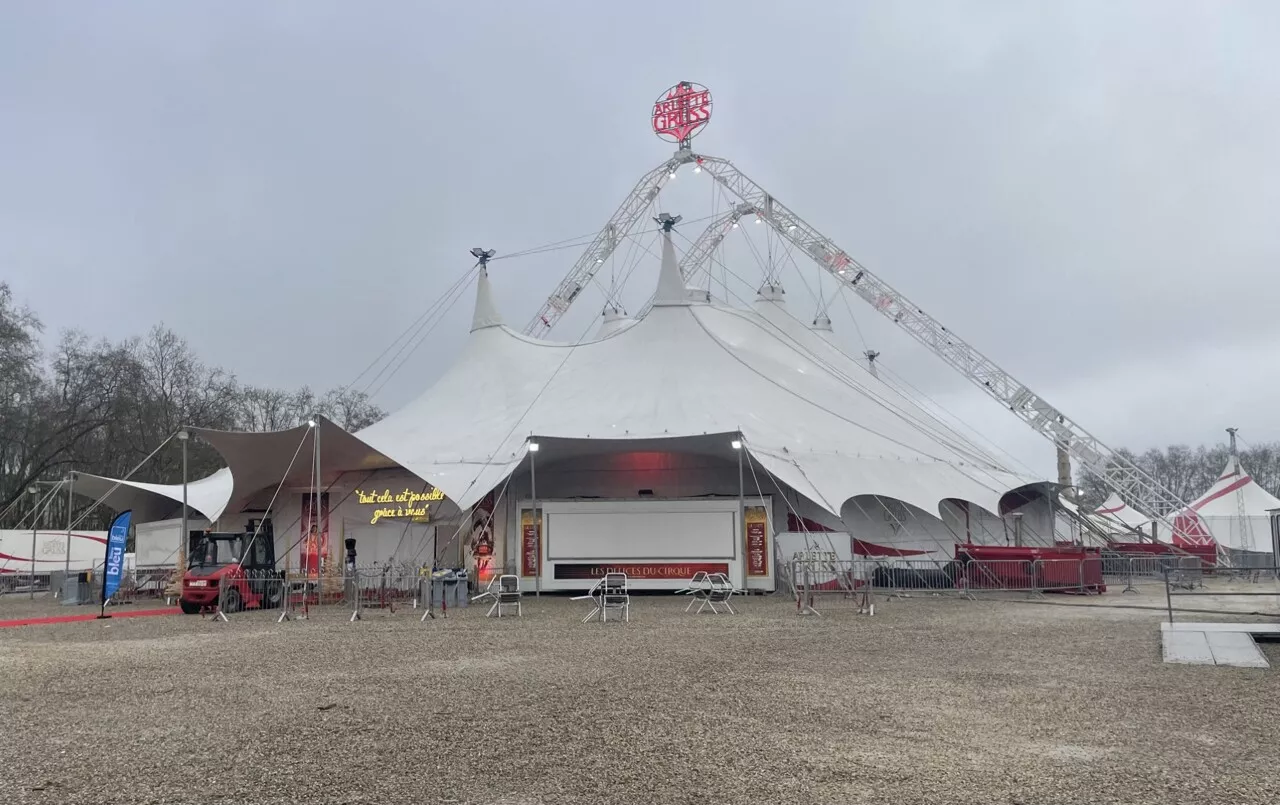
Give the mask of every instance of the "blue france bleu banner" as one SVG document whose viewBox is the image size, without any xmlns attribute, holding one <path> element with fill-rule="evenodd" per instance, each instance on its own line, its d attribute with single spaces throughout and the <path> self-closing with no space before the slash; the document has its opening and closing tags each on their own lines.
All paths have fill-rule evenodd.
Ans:
<svg viewBox="0 0 1280 805">
<path fill-rule="evenodd" d="M 131 510 L 126 510 L 118 515 L 112 523 L 109 530 L 106 553 L 104 578 L 103 597 L 104 601 L 112 597 L 119 587 L 123 576 L 127 540 L 131 519 Z"/>
</svg>

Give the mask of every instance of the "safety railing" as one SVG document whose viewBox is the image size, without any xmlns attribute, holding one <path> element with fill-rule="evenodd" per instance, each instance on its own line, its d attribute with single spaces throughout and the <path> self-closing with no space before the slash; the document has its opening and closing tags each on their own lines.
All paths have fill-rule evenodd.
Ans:
<svg viewBox="0 0 1280 805">
<path fill-rule="evenodd" d="M 29 571 L 15 571 L 0 574 L 0 595 L 45 593 L 50 590 L 51 579 L 50 572 L 37 572 L 33 574 Z"/>
<path fill-rule="evenodd" d="M 1216 572 L 1216 568 L 1207 567 L 1199 557 L 1178 555 L 1122 554 L 1104 554 L 1101 560 L 1104 578 L 1115 584 L 1123 583 L 1122 594 L 1140 593 L 1140 586 L 1144 584 L 1161 585 L 1167 571 L 1178 571 L 1188 577 L 1193 574 L 1198 579 L 1202 579 L 1206 572 Z"/>
<path fill-rule="evenodd" d="M 1021 593 L 1033 598 L 1050 593 L 1092 595 L 1106 591 L 1102 558 L 1089 556 L 1081 559 L 1019 560 L 948 560 L 876 559 L 837 560 L 826 558 L 792 558 L 786 574 L 792 581 L 794 595 L 801 610 L 813 609 L 815 599 L 823 594 L 860 599 L 860 608 L 869 609 L 871 594 L 901 597 L 922 594 L 973 598 L 986 593 Z"/>
<path fill-rule="evenodd" d="M 434 578 L 424 570 L 392 566 L 346 568 L 340 575 L 311 575 L 278 571 L 234 572 L 221 575 L 211 589 L 206 580 L 185 581 L 180 602 L 187 613 L 205 612 L 225 621 L 231 615 L 244 612 L 272 612 L 281 621 L 307 617 L 320 610 L 349 612 L 349 621 L 361 620 L 364 611 L 380 609 L 393 614 L 399 610 L 425 610 L 422 620 L 468 605 L 471 591 L 467 579 L 450 574 Z"/>
<path fill-rule="evenodd" d="M 1280 567 L 1274 564 L 1266 567 L 1224 567 L 1220 565 L 1214 568 L 1211 579 L 1206 580 L 1204 569 L 1187 566 L 1168 567 L 1163 574 L 1167 614 L 1170 623 L 1174 623 L 1175 599 L 1186 597 L 1210 597 L 1217 602 L 1221 599 L 1264 597 L 1273 599 L 1272 612 L 1244 612 L 1222 607 L 1212 610 L 1232 615 L 1251 614 L 1267 614 L 1280 617 Z"/>
</svg>

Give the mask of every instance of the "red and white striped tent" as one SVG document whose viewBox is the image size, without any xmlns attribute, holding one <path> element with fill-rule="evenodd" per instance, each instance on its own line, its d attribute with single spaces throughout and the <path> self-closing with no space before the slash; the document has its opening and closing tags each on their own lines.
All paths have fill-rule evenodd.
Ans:
<svg viewBox="0 0 1280 805">
<path fill-rule="evenodd" d="M 1095 520 L 1111 531 L 1126 533 L 1146 527 L 1150 522 L 1150 518 L 1143 515 L 1125 502 L 1118 494 L 1113 492 L 1102 505 L 1092 513 Z"/>
<path fill-rule="evenodd" d="M 1261 487 L 1244 469 L 1237 455 L 1231 455 L 1224 470 L 1216 482 L 1186 510 L 1176 515 L 1174 523 L 1174 544 L 1214 544 L 1233 550 L 1267 553 L 1273 552 L 1269 510 L 1280 509 L 1280 500 Z"/>
</svg>

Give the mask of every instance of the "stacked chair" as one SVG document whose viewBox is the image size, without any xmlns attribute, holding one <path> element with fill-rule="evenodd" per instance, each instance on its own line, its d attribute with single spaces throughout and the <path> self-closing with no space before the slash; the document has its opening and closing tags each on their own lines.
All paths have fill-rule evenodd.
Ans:
<svg viewBox="0 0 1280 805">
<path fill-rule="evenodd" d="M 731 596 L 739 592 L 725 574 L 699 571 L 691 578 L 687 587 L 677 591 L 677 594 L 691 595 L 691 601 L 684 612 L 688 612 L 695 604 L 700 604 L 694 614 L 700 614 L 705 608 L 716 614 L 726 613 L 735 614 L 730 603 Z"/>
<path fill-rule="evenodd" d="M 618 572 L 611 572 L 602 577 L 586 596 L 577 596 L 572 600 L 592 600 L 593 608 L 581 621 L 585 623 L 598 616 L 602 623 L 607 621 L 609 611 L 615 612 L 615 620 L 619 613 L 623 622 L 629 622 L 629 607 L 630 601 L 627 574 Z"/>
</svg>

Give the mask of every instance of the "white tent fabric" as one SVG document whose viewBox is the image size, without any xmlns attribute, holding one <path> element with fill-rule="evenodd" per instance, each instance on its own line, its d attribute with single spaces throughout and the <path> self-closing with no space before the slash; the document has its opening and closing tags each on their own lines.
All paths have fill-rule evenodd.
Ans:
<svg viewBox="0 0 1280 805">
<path fill-rule="evenodd" d="M 343 472 L 371 471 L 396 466 L 394 462 L 325 417 L 317 415 L 315 428 L 305 424 L 288 430 L 269 432 L 237 432 L 195 428 L 191 431 L 215 448 L 232 470 L 233 484 L 224 507 L 215 513 L 203 512 L 214 521 L 226 511 L 235 512 L 259 491 L 279 485 L 308 485 L 313 473 L 314 438 L 320 440 L 322 482 Z"/>
<path fill-rule="evenodd" d="M 862 493 L 897 498 L 934 513 L 946 498 L 965 499 L 995 513 L 1003 493 L 1035 480 L 1012 473 L 946 440 L 900 409 L 881 392 L 872 393 L 822 356 L 820 338 L 800 325 L 791 339 L 762 314 L 693 301 L 681 281 L 669 234 L 663 236 L 660 278 L 652 309 L 643 319 L 604 338 L 574 346 L 531 339 L 500 324 L 492 302 L 487 272 L 480 275 L 472 333 L 454 365 L 423 396 L 355 436 L 437 487 L 464 509 L 477 501 L 523 461 L 529 437 L 592 439 L 636 439 L 741 432 L 753 458 L 778 478 L 838 517 L 844 501 Z"/>
<path fill-rule="evenodd" d="M 147 522 L 169 518 L 179 511 L 183 497 L 182 484 L 158 484 L 116 479 L 80 472 L 75 477 L 74 490 L 79 495 L 102 501 L 103 505 L 116 511 L 133 510 L 135 522 Z M 188 505 L 212 523 L 225 509 L 231 497 L 233 486 L 232 471 L 226 467 L 204 478 L 190 481 L 187 491 Z"/>
<path fill-rule="evenodd" d="M 1180 537 L 1192 541 L 1202 533 L 1201 524 L 1219 546 L 1231 549 L 1268 553 L 1272 551 L 1269 509 L 1280 509 L 1280 500 L 1258 485 L 1244 469 L 1237 455 L 1231 455 L 1221 475 L 1206 493 L 1190 504 L 1192 514 L 1184 512 L 1174 520 Z"/>
<path fill-rule="evenodd" d="M 821 318 L 812 326 L 807 326 L 789 310 L 778 286 L 765 286 L 757 296 L 752 308 L 767 324 L 766 328 L 778 340 L 811 357 L 826 369 L 916 427 L 925 431 L 970 461 L 992 467 L 999 466 L 998 460 L 965 437 L 921 408 L 917 402 L 908 398 L 897 389 L 874 376 L 863 362 L 844 352 L 834 340 L 829 319 Z"/>
<path fill-rule="evenodd" d="M 214 447 L 229 466 L 206 477 L 191 481 L 187 490 L 188 505 L 213 523 L 224 515 L 238 513 L 241 505 L 261 490 L 283 484 L 308 484 L 313 472 L 314 438 L 318 432 L 321 445 L 321 477 L 331 477 L 337 473 L 388 468 L 396 464 L 325 417 L 317 417 L 315 428 L 307 425 L 276 432 L 234 432 L 190 427 L 189 431 Z M 103 504 L 115 510 L 134 509 L 140 522 L 169 518 L 183 499 L 182 484 L 160 484 L 114 479 L 79 473 L 74 488 L 78 494 L 102 500 Z"/>
<path fill-rule="evenodd" d="M 1116 529 L 1122 532 L 1127 532 L 1144 527 L 1150 523 L 1150 519 L 1129 506 L 1118 494 L 1113 492 L 1092 514 L 1094 519 L 1110 529 Z"/>
</svg>

